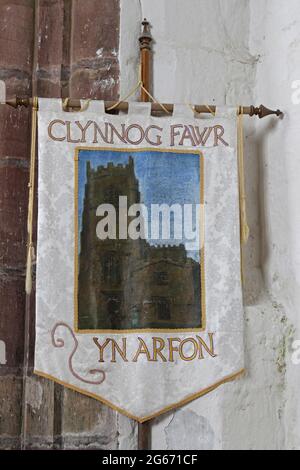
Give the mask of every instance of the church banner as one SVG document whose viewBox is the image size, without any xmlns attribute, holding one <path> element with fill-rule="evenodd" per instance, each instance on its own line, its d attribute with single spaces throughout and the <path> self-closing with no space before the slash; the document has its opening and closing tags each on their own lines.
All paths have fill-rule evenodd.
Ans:
<svg viewBox="0 0 300 470">
<path fill-rule="evenodd" d="M 150 103 L 130 103 L 128 114 L 106 114 L 103 101 L 82 102 L 82 111 L 65 112 L 61 100 L 39 99 L 38 128 L 38 243 L 37 249 L 35 373 L 92 397 L 141 422 L 188 402 L 239 376 L 243 371 L 243 312 L 241 288 L 239 205 L 237 149 L 237 109 L 218 108 L 215 116 L 196 117 L 188 106 L 175 105 L 173 114 L 167 117 L 153 117 Z"/>
</svg>

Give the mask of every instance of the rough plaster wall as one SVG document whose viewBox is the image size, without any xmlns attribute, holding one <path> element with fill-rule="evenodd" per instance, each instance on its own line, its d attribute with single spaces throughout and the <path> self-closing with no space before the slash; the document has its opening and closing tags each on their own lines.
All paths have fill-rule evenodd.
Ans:
<svg viewBox="0 0 300 470">
<path fill-rule="evenodd" d="M 281 165 L 276 166 L 276 179 L 270 183 L 273 176 L 272 170 L 265 171 L 264 160 L 278 162 L 278 144 L 282 154 L 286 148 L 282 141 L 283 131 L 288 125 L 271 118 L 264 123 L 246 118 L 245 147 L 248 219 L 252 235 L 245 250 L 245 357 L 247 372 L 246 377 L 159 419 L 155 420 L 152 429 L 152 449 L 275 449 L 290 448 L 289 433 L 295 437 L 293 430 L 288 430 L 286 440 L 285 433 L 295 409 L 288 383 L 289 367 L 286 354 L 293 333 L 292 318 L 286 312 L 292 310 L 296 298 L 286 292 L 296 290 L 289 282 L 291 274 L 285 254 L 289 242 L 282 243 L 288 226 L 281 213 L 286 210 L 285 202 L 279 211 L 273 206 L 275 193 L 280 186 Z M 164 102 L 177 102 L 251 105 L 256 96 L 267 105 L 278 105 L 278 95 L 271 93 L 275 79 L 270 65 L 271 59 L 279 61 L 273 43 L 275 36 L 269 38 L 269 63 L 266 59 L 263 24 L 259 25 L 259 18 L 276 2 L 254 0 L 121 0 L 121 39 L 120 43 L 121 95 L 127 94 L 137 81 L 138 67 L 137 39 L 139 31 L 137 25 L 144 16 L 152 23 L 152 33 L 155 39 L 154 48 L 153 92 L 156 98 Z M 266 132 L 269 145 L 274 151 L 262 156 Z M 260 29 L 260 40 L 252 44 L 256 29 Z M 281 236 L 273 234 L 274 240 L 265 232 L 280 230 Z M 270 18 L 269 31 L 277 31 Z M 297 0 L 287 2 L 297 8 Z M 281 53 L 288 52 L 286 44 Z M 287 201 L 286 193 L 279 193 Z M 282 74 L 280 62 L 277 71 Z M 293 44 L 295 55 L 298 45 Z M 288 17 L 283 25 L 288 27 Z M 282 82 L 277 85 L 281 91 Z M 276 44 L 281 41 L 277 36 Z"/>
<path fill-rule="evenodd" d="M 300 366 L 293 365 L 291 358 L 291 346 L 293 339 L 300 339 L 300 254 L 299 247 L 300 219 L 299 213 L 300 189 L 299 183 L 300 165 L 299 151 L 300 143 L 299 125 L 300 121 L 300 104 L 292 104 L 292 82 L 300 79 L 300 5 L 298 0 L 290 0 L 286 3 L 282 0 L 265 0 L 251 3 L 251 51 L 262 56 L 257 68 L 257 79 L 255 91 L 257 102 L 264 100 L 272 106 L 281 106 L 285 112 L 284 120 L 273 125 L 267 122 L 257 128 L 258 151 L 260 162 L 260 187 L 262 238 L 263 242 L 262 265 L 264 279 L 272 296 L 285 308 L 287 323 L 284 340 L 286 346 L 285 419 L 285 446 L 290 449 L 300 449 L 300 402 L 299 398 L 300 380 Z"/>
</svg>

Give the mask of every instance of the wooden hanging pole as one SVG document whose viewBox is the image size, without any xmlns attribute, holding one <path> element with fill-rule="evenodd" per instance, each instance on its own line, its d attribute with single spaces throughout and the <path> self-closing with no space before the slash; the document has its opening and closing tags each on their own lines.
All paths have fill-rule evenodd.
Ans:
<svg viewBox="0 0 300 470">
<path fill-rule="evenodd" d="M 142 102 L 148 102 L 150 98 L 143 88 L 150 92 L 150 87 L 151 83 L 150 72 L 151 47 L 152 39 L 150 31 L 150 24 L 145 18 L 142 23 L 142 33 L 139 38 L 140 48 L 140 56 L 141 78 L 142 83 L 143 87 L 141 87 L 141 96 L 140 98 Z M 151 450 L 151 421 L 146 421 L 148 422 L 138 424 L 138 450 Z"/>
<path fill-rule="evenodd" d="M 244 106 L 240 108 L 243 110 L 243 115 L 248 115 L 251 117 L 257 116 L 261 119 L 268 116 L 273 115 L 279 117 L 283 116 L 283 112 L 279 110 L 272 110 L 262 105 L 258 107 L 252 105 L 250 106 Z M 126 112 L 128 109 L 128 102 L 122 101 L 115 107 L 116 102 L 112 101 L 106 101 L 105 106 L 106 112 L 114 114 L 117 111 L 122 111 Z M 6 104 L 15 108 L 21 106 L 28 107 L 32 106 L 33 102 L 31 98 L 17 97 L 6 100 Z M 217 107 L 214 105 L 191 105 L 197 114 L 211 114 L 211 112 L 215 112 Z M 69 99 L 66 108 L 70 111 L 81 110 L 81 103 L 79 99 Z M 153 115 L 161 115 L 165 114 L 160 104 L 156 103 L 151 103 L 151 111 Z M 163 107 L 172 115 L 174 104 L 163 103 Z M 111 111 L 108 110 L 113 106 L 115 108 Z M 149 98 L 147 94 L 143 92 L 146 96 L 148 101 Z"/>
<path fill-rule="evenodd" d="M 139 423 L 138 426 L 138 450 L 151 450 L 151 421 L 150 420 L 143 423 Z"/>
<path fill-rule="evenodd" d="M 152 43 L 152 38 L 150 30 L 150 24 L 145 18 L 142 23 L 142 33 L 139 38 L 140 48 L 140 57 L 141 77 L 142 84 L 145 89 L 151 93 L 151 71 L 150 73 L 151 67 L 151 63 L 152 49 L 151 51 Z M 149 95 L 146 94 L 145 90 L 141 87 L 141 102 L 148 102 L 150 99 Z"/>
</svg>

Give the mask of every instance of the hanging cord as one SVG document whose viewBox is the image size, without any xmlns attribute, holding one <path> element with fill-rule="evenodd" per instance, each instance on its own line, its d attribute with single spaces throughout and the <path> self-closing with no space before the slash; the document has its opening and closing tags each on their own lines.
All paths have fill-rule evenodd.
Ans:
<svg viewBox="0 0 300 470">
<path fill-rule="evenodd" d="M 243 117 L 243 107 L 240 106 L 238 109 L 238 120 L 237 137 L 238 169 L 239 193 L 239 200 L 240 222 L 240 246 L 241 268 L 241 279 L 242 287 L 244 284 L 244 259 L 242 245 L 246 244 L 248 240 L 249 236 L 249 228 L 247 223 L 246 206 L 245 184 L 244 167 L 244 139 L 243 124 L 244 126 Z"/>
<path fill-rule="evenodd" d="M 114 109 L 120 105 L 118 104 L 120 104 L 125 101 L 130 97 L 141 87 L 142 87 L 142 81 L 140 80 L 135 86 L 126 96 L 122 98 L 109 108 L 108 107 L 107 111 L 110 111 Z"/>
<path fill-rule="evenodd" d="M 92 100 L 91 98 L 84 100 L 80 100 L 81 105 L 80 110 L 77 111 L 79 112 L 83 112 L 87 110 L 89 106 L 89 105 Z M 62 104 L 63 110 L 66 111 L 67 111 L 68 106 L 70 99 L 68 96 L 67 98 L 63 99 Z"/>
<path fill-rule="evenodd" d="M 194 105 L 193 105 L 189 103 L 187 103 L 187 105 L 194 113 L 196 115 L 200 116 L 200 113 L 197 112 Z M 213 116 L 217 115 L 216 114 L 216 112 L 212 110 L 212 108 L 208 105 L 204 105 L 207 109 L 212 115 Z"/>
<path fill-rule="evenodd" d="M 130 91 L 127 95 L 121 98 L 115 103 L 107 109 L 107 111 L 111 111 L 116 108 L 123 102 L 128 101 L 126 100 L 135 94 L 137 90 L 142 89 L 152 101 L 153 102 L 159 105 L 166 114 L 171 115 L 172 113 L 168 111 L 168 110 L 163 104 L 156 100 L 144 86 L 141 76 L 141 64 L 139 67 L 139 79 L 137 83 Z M 80 111 L 85 111 L 88 107 L 91 100 L 92 99 L 88 99 L 81 108 Z M 67 109 L 70 98 L 65 98 L 63 101 L 63 109 L 65 110 Z M 211 110 L 208 105 L 207 107 L 213 115 L 214 114 L 212 110 Z"/>
<path fill-rule="evenodd" d="M 246 244 L 248 240 L 249 236 L 249 229 L 247 221 L 246 206 L 245 180 L 244 167 L 244 126 L 243 117 L 244 115 L 242 106 L 240 106 L 238 112 L 238 162 L 239 184 L 239 192 L 240 214 L 240 235 L 242 244 Z"/>
<path fill-rule="evenodd" d="M 109 108 L 108 107 L 107 111 L 110 111 L 114 109 L 121 103 L 125 101 L 130 97 L 142 86 L 141 71 L 141 64 L 139 64 L 139 69 L 138 76 L 139 78 L 137 83 L 125 97 L 121 98 L 113 105 Z"/>
<path fill-rule="evenodd" d="M 216 114 L 216 112 L 212 110 L 212 109 L 209 105 L 205 105 L 205 106 L 212 115 L 213 116 L 217 115 Z"/>
<path fill-rule="evenodd" d="M 161 103 L 154 98 L 143 85 L 142 83 L 141 86 L 141 87 L 144 91 L 150 98 L 152 101 L 160 106 L 166 114 L 171 115 L 172 113 L 168 111 L 166 107 Z"/>
<path fill-rule="evenodd" d="M 144 86 L 143 83 L 141 76 L 141 64 L 139 67 L 139 79 L 137 83 L 132 89 L 125 97 L 121 98 L 113 105 L 106 110 L 110 111 L 114 109 L 120 105 L 118 104 L 120 104 L 125 101 L 135 93 L 138 89 L 142 89 L 149 96 L 152 101 L 160 106 L 166 114 L 171 114 L 164 105 L 157 101 Z"/>
<path fill-rule="evenodd" d="M 30 295 L 32 288 L 32 266 L 35 258 L 35 254 L 33 242 L 33 218 L 34 200 L 35 178 L 36 150 L 36 140 L 37 120 L 38 98 L 34 96 L 33 101 L 32 111 L 31 134 L 31 147 L 30 164 L 29 185 L 28 183 L 29 191 L 28 213 L 27 226 L 28 239 L 27 252 L 26 279 L 25 288 L 27 294 Z"/>
</svg>

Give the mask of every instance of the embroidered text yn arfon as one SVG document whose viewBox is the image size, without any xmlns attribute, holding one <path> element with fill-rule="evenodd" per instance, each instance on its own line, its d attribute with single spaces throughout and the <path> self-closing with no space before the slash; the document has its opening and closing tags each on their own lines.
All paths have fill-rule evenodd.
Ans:
<svg viewBox="0 0 300 470">
<path fill-rule="evenodd" d="M 97 337 L 93 337 L 93 341 L 98 349 L 99 359 L 99 363 L 108 362 L 114 363 L 119 362 L 141 362 L 146 360 L 148 362 L 161 362 L 161 363 L 182 361 L 189 362 L 196 360 L 203 360 L 209 358 L 213 358 L 217 357 L 215 350 L 213 333 L 208 333 L 206 340 L 201 336 L 197 335 L 185 338 L 175 337 L 164 338 L 156 336 L 146 340 L 141 337 L 137 338 L 136 348 L 128 347 L 128 342 L 126 336 L 118 340 L 111 338 L 101 339 Z"/>
</svg>

